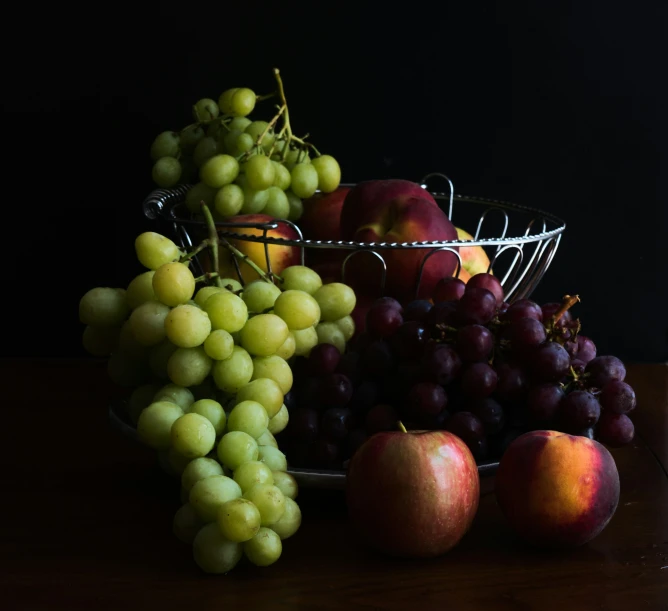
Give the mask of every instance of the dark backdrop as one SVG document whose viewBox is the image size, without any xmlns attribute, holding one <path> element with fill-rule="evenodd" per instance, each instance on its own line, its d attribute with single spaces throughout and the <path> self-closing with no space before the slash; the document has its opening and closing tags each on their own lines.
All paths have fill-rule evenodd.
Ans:
<svg viewBox="0 0 668 611">
<path fill-rule="evenodd" d="M 276 64 L 283 73 L 297 132 L 309 131 L 320 148 L 340 159 L 346 181 L 393 176 L 417 180 L 432 170 L 448 173 L 460 193 L 495 197 L 538 207 L 564 218 L 569 223 L 556 258 L 534 296 L 539 301 L 557 300 L 565 293 L 579 293 L 583 300 L 576 310 L 602 353 L 613 353 L 632 361 L 668 360 L 666 305 L 668 139 L 665 59 L 668 55 L 668 6 L 659 0 L 644 3 L 578 2 L 443 2 L 438 10 L 409 2 L 393 13 L 388 4 L 284 3 L 236 5 L 238 10 L 186 3 L 177 10 L 156 8 L 90 17 L 40 9 L 38 22 L 27 12 L 5 22 L 15 25 L 3 42 L 8 87 L 3 98 L 5 149 L 11 168 L 4 193 L 7 287 L 1 355 L 82 355 L 76 302 L 87 289 L 97 285 L 125 286 L 137 271 L 132 244 L 137 233 L 152 226 L 141 216 L 141 201 L 151 191 L 149 146 L 156 133 L 188 123 L 191 104 L 202 96 L 216 97 L 225 88 L 242 85 L 269 92 L 273 87 L 271 70 Z"/>
</svg>

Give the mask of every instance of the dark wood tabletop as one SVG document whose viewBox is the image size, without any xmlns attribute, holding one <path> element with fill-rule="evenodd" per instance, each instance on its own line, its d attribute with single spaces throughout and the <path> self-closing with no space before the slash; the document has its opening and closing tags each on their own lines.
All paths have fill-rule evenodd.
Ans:
<svg viewBox="0 0 668 611">
<path fill-rule="evenodd" d="M 100 363 L 93 361 L 6 360 L 0 363 L 2 387 L 3 514 L 0 523 L 0 608 L 5 610 L 78 609 L 196 609 L 363 609 L 620 610 L 627 611 L 668 609 L 668 365 L 630 365 L 628 376 L 640 400 L 633 417 L 638 433 L 632 445 L 613 451 L 620 472 L 621 496 L 616 514 L 601 535 L 583 547 L 563 552 L 538 551 L 523 544 L 508 530 L 492 493 L 484 493 L 473 527 L 457 547 L 444 556 L 428 561 L 394 560 L 368 551 L 353 538 L 341 491 L 300 490 L 298 499 L 304 519 L 298 534 L 284 542 L 283 555 L 275 565 L 263 569 L 241 564 L 226 576 L 204 576 L 193 562 L 190 547 L 178 542 L 171 532 L 172 517 L 179 505 L 179 486 L 157 468 L 154 455 L 109 428 L 106 405 L 114 392 Z"/>
</svg>

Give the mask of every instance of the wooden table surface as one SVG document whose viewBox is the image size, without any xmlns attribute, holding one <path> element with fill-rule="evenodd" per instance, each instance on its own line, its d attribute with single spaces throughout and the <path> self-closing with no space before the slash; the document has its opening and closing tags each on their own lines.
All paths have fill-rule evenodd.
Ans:
<svg viewBox="0 0 668 611">
<path fill-rule="evenodd" d="M 269 568 L 239 566 L 226 576 L 203 576 L 192 561 L 190 547 L 178 542 L 171 533 L 172 515 L 179 506 L 179 487 L 156 468 L 153 455 L 108 428 L 107 399 L 112 390 L 99 363 L 88 361 L 6 361 L 1 362 L 2 400 L 2 450 L 5 455 L 3 518 L 0 523 L 0 610 L 203 609 L 360 609 L 621 610 L 668 609 L 668 365 L 638 365 L 629 367 L 629 378 L 640 400 L 634 416 L 638 433 L 635 443 L 613 452 L 621 476 L 621 497 L 617 513 L 602 534 L 584 547 L 565 552 L 544 552 L 528 548 L 510 533 L 491 493 L 484 494 L 473 527 L 457 547 L 443 557 L 427 561 L 399 561 L 377 555 L 360 546 L 351 535 L 341 492 L 302 490 L 298 499 L 305 519 L 299 533 L 285 542 L 282 559 Z"/>
</svg>

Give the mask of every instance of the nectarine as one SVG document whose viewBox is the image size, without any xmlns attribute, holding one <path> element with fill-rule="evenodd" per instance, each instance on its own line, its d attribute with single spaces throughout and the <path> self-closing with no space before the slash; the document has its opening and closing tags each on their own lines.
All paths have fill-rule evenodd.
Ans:
<svg viewBox="0 0 668 611">
<path fill-rule="evenodd" d="M 459 246 L 459 252 L 462 262 L 462 268 L 468 273 L 468 277 L 481 273 L 486 273 L 490 265 L 490 259 L 482 246 Z M 456 226 L 457 240 L 473 240 L 473 235 Z M 466 282 L 468 278 L 465 279 L 460 273 L 460 278 Z"/>
</svg>

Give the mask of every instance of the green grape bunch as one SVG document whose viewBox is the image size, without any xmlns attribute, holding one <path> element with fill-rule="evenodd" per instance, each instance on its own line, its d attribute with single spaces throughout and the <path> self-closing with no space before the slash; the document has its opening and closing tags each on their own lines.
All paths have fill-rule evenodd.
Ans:
<svg viewBox="0 0 668 611">
<path fill-rule="evenodd" d="M 199 215 L 201 201 L 209 206 L 219 221 L 241 214 L 265 214 L 277 219 L 297 221 L 303 212 L 302 201 L 313 196 L 317 192 L 332 193 L 341 183 L 341 170 L 338 162 L 333 156 L 321 153 L 306 137 L 298 137 L 293 133 L 282 80 L 276 68 L 274 74 L 277 84 L 277 92 L 259 96 L 250 88 L 231 88 L 224 91 L 218 99 L 202 98 L 192 107 L 194 122 L 178 131 L 163 131 L 152 142 L 150 152 L 153 162 L 152 179 L 159 188 L 169 188 L 182 184 L 192 185 L 186 196 L 186 204 L 192 215 Z M 275 115 L 267 120 L 252 116 L 260 102 L 278 97 Z"/>
</svg>

